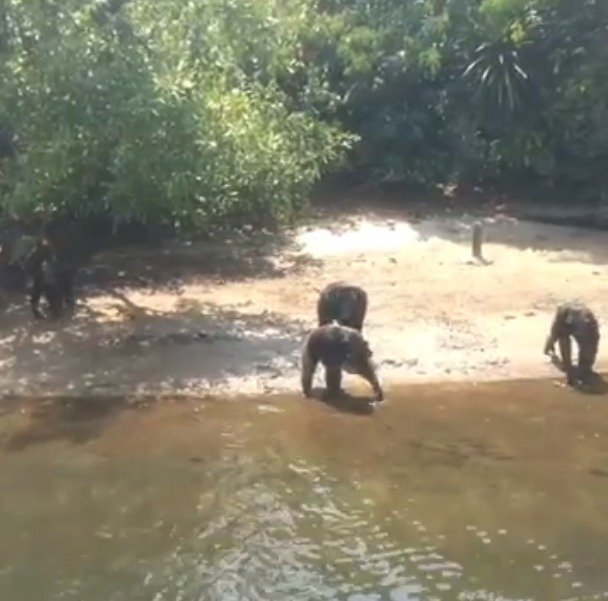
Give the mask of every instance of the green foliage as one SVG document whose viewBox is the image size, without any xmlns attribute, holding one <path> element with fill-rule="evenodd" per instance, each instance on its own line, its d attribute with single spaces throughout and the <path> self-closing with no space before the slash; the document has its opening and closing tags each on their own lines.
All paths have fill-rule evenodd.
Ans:
<svg viewBox="0 0 608 601">
<path fill-rule="evenodd" d="M 330 17 L 340 22 L 344 33 L 334 39 L 335 55 L 342 60 L 334 69 L 332 88 L 339 96 L 336 113 L 343 124 L 362 137 L 354 155 L 358 169 L 366 169 L 384 179 L 399 178 L 434 183 L 448 179 L 522 178 L 559 183 L 584 184 L 586 188 L 598 190 L 606 183 L 605 167 L 608 156 L 608 79 L 603 76 L 608 57 L 608 3 L 602 0 L 587 0 L 575 3 L 565 0 L 429 0 L 417 2 L 336 0 L 324 3 Z M 359 30 L 366 27 L 364 61 L 357 57 L 361 47 Z"/>
<path fill-rule="evenodd" d="M 474 60 L 465 68 L 464 76 L 473 76 L 479 93 L 485 97 L 482 102 L 501 108 L 505 107 L 511 112 L 522 106 L 524 88 L 529 79 L 520 62 L 520 57 L 518 51 L 510 41 L 499 40 L 493 43 L 484 43 L 476 49 Z"/>
<path fill-rule="evenodd" d="M 603 189 L 608 157 L 607 1 L 603 0 L 271 0 L 31 0 L 1 0 L 0 7 L 0 191 L 3 206 L 22 213 L 57 210 L 75 213 L 109 213 L 116 221 L 152 221 L 191 226 L 238 216 L 285 219 L 295 214 L 313 183 L 327 171 L 344 165 L 367 178 L 400 179 L 432 184 L 452 179 L 523 178 L 569 184 L 591 191 Z M 7 130 L 15 134 L 13 153 L 5 151 Z"/>
<path fill-rule="evenodd" d="M 271 6 L 262 11 L 258 2 L 157 1 L 153 3 L 57 1 L 23 3 L 15 0 L 4 4 L 9 44 L 4 53 L 0 117 L 18 134 L 15 159 L 5 160 L 2 175 L 2 199 L 5 207 L 22 213 L 35 212 L 110 213 L 116 221 L 163 221 L 180 225 L 202 224 L 207 220 L 242 214 L 282 219 L 291 216 L 324 168 L 336 164 L 354 137 L 301 111 L 288 110 L 284 93 L 270 80 L 264 85 L 248 78 L 243 62 L 255 58 L 246 46 L 266 35 L 273 36 Z M 278 49 L 271 47 L 264 62 L 270 65 Z M 249 30 L 247 38 L 238 37 L 237 30 Z"/>
</svg>

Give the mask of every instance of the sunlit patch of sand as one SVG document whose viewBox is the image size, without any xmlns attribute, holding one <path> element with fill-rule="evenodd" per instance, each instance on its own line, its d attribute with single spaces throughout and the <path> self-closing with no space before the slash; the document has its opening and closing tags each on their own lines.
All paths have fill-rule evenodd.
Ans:
<svg viewBox="0 0 608 601">
<path fill-rule="evenodd" d="M 302 247 L 302 251 L 316 257 L 325 257 L 334 255 L 355 254 L 365 252 L 392 252 L 420 241 L 420 235 L 413 226 L 406 222 L 391 223 L 388 227 L 385 223 L 380 224 L 367 219 L 360 219 L 356 228 L 338 232 L 325 228 L 316 228 L 301 232 L 297 235 L 296 240 Z"/>
</svg>

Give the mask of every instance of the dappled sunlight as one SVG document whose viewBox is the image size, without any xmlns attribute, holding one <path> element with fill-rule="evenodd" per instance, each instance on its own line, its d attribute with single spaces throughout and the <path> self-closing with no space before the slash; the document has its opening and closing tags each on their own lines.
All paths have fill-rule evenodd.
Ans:
<svg viewBox="0 0 608 601">
<path fill-rule="evenodd" d="M 116 311 L 117 318 L 108 319 L 115 296 L 109 295 L 102 298 L 89 298 L 86 305 L 81 304 L 73 320 L 56 323 L 46 321 L 33 322 L 23 307 L 18 324 L 13 316 L 10 325 L 5 324 L 0 343 L 5 358 L 0 365 L 6 392 L 25 394 L 29 391 L 82 394 L 104 391 L 131 394 L 178 391 L 196 393 L 212 390 L 238 378 L 243 382 L 250 378 L 259 392 L 259 375 L 268 380 L 284 376 L 289 378 L 298 364 L 303 328 L 299 324 L 267 312 L 240 315 L 238 311 L 206 303 L 194 305 L 181 298 L 174 302 L 175 310 L 164 312 L 139 306 L 128 300 L 129 317 L 125 319 L 122 311 Z"/>
<path fill-rule="evenodd" d="M 368 201 L 369 210 L 359 209 L 356 217 L 340 220 L 335 210 L 331 214 L 320 211 L 315 224 L 298 228 L 292 238 L 261 230 L 204 242 L 172 243 L 155 250 L 148 248 L 103 253 L 81 275 L 78 309 L 72 320 L 33 322 L 23 295 L 10 296 L 0 320 L 0 381 L 7 393 L 109 391 L 146 393 L 179 391 L 196 394 L 220 390 L 255 392 L 299 389 L 299 358 L 304 337 L 315 324 L 317 292 L 330 281 L 345 280 L 364 285 L 370 297 L 369 311 L 364 329 L 383 381 L 485 379 L 540 375 L 561 376 L 543 357 L 540 349 L 557 302 L 582 297 L 601 315 L 608 307 L 601 276 L 608 275 L 605 266 L 596 262 L 607 252 L 602 233 L 520 221 L 507 215 L 435 214 L 433 205 L 413 218 L 394 208 L 385 210 Z M 470 242 L 474 223 L 483 225 L 483 262 L 472 260 Z M 346 376 L 346 387 L 366 389 L 357 376 Z M 600 348 L 599 366 L 607 360 Z"/>
</svg>

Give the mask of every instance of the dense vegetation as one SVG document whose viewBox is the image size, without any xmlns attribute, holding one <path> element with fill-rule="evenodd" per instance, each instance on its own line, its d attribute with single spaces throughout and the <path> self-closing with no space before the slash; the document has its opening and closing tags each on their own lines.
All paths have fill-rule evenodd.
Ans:
<svg viewBox="0 0 608 601">
<path fill-rule="evenodd" d="M 364 177 L 434 184 L 451 181 L 545 181 L 599 197 L 608 176 L 608 2 L 604 0 L 145 0 L 0 0 L 0 196 L 4 209 L 22 213 L 61 211 L 79 214 L 109 214 L 113 219 L 195 225 L 239 215 L 285 218 L 293 214 L 314 182 L 331 169 L 345 168 Z"/>
</svg>

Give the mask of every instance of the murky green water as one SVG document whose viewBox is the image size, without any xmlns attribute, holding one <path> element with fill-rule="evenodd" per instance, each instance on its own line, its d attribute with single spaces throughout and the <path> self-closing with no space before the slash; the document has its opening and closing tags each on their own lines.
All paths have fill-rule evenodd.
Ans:
<svg viewBox="0 0 608 601">
<path fill-rule="evenodd" d="M 118 403 L 34 403 L 6 412 L 0 420 L 0 533 L 0 598 L 4 601 L 72 600 L 87 601 L 310 600 L 381 601 L 429 600 L 608 599 L 608 405 L 606 396 L 586 396 L 555 388 L 548 381 L 494 385 L 418 387 L 391 392 L 388 403 L 371 416 L 353 415 L 299 397 L 165 404 L 131 410 Z"/>
</svg>

